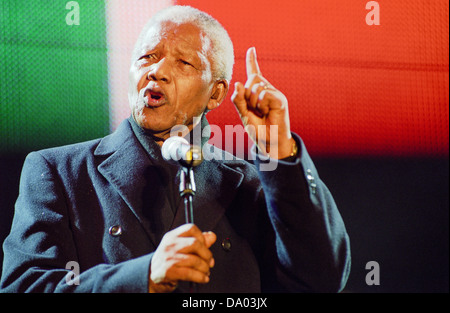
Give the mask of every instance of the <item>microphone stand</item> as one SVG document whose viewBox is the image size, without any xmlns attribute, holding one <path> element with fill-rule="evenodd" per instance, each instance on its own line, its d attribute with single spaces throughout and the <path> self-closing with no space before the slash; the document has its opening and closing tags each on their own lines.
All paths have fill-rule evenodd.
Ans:
<svg viewBox="0 0 450 313">
<path fill-rule="evenodd" d="M 196 189 L 194 177 L 194 172 L 192 167 L 187 167 L 183 166 L 180 170 L 180 182 L 179 189 L 180 195 L 184 201 L 185 211 L 185 219 L 186 223 L 194 223 L 193 206 L 193 198 L 195 194 Z"/>
<path fill-rule="evenodd" d="M 184 201 L 185 213 L 185 219 L 186 223 L 194 224 L 193 203 L 193 198 L 196 192 L 196 188 L 194 176 L 194 172 L 193 168 L 198 165 L 202 162 L 202 156 L 200 148 L 195 147 L 189 151 L 186 155 L 186 159 L 181 163 L 182 167 L 180 169 L 180 180 L 179 189 L 180 195 Z M 190 293 L 197 293 L 197 286 L 194 282 L 190 282 Z"/>
</svg>

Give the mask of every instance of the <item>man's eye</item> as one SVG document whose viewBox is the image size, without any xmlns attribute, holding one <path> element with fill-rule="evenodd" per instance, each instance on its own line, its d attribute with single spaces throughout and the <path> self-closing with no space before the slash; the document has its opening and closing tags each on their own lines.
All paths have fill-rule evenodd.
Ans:
<svg viewBox="0 0 450 313">
<path fill-rule="evenodd" d="M 146 54 L 148 55 L 143 55 L 143 56 L 139 58 L 139 60 L 144 59 L 154 59 L 155 57 L 155 55 L 153 54 Z"/>
<path fill-rule="evenodd" d="M 192 64 L 186 61 L 181 59 L 180 62 L 185 65 L 192 66 L 194 66 Z"/>
</svg>

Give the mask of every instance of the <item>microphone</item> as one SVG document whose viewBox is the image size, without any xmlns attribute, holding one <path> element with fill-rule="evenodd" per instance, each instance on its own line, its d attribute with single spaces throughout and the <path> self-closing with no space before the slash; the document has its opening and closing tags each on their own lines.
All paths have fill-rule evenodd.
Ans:
<svg viewBox="0 0 450 313">
<path fill-rule="evenodd" d="M 163 157 L 166 161 L 171 162 L 175 161 L 181 164 L 183 166 L 179 169 L 180 175 L 179 189 L 180 195 L 184 199 L 185 222 L 188 224 L 194 222 L 193 198 L 196 191 L 196 187 L 194 177 L 194 167 L 198 166 L 203 160 L 201 147 L 190 145 L 188 141 L 185 138 L 177 136 L 172 136 L 165 140 L 162 146 L 161 151 Z M 197 288 L 196 283 L 190 282 L 190 288 L 191 292 L 196 292 Z"/>
<path fill-rule="evenodd" d="M 190 145 L 188 141 L 185 138 L 177 136 L 172 136 L 165 140 L 162 146 L 161 151 L 163 158 L 167 161 L 175 161 L 179 163 L 184 167 L 190 168 L 195 167 L 202 163 L 203 159 L 202 155 L 202 151 L 200 147 L 194 145 Z"/>
</svg>

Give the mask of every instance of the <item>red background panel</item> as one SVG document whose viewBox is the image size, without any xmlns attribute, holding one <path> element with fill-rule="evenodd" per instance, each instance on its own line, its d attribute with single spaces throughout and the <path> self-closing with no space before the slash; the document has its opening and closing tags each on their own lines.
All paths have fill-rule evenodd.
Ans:
<svg viewBox="0 0 450 313">
<path fill-rule="evenodd" d="M 245 82 L 245 54 L 248 47 L 255 46 L 261 71 L 268 80 L 287 95 L 289 105 L 292 129 L 303 138 L 311 154 L 326 156 L 448 156 L 449 140 L 449 3 L 443 0 L 378 1 L 380 8 L 380 25 L 366 25 L 366 1 L 305 0 L 301 1 L 243 0 L 214 1 L 206 0 L 186 1 L 176 3 L 194 6 L 210 14 L 221 22 L 228 31 L 234 43 L 236 60 L 231 88 L 227 100 L 217 109 L 208 114 L 209 122 L 221 126 L 240 123 L 230 98 L 235 80 Z"/>
</svg>

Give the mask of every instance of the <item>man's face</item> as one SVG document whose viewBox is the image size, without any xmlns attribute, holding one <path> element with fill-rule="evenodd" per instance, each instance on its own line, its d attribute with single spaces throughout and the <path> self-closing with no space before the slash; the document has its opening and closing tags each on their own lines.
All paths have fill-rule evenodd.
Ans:
<svg viewBox="0 0 450 313">
<path fill-rule="evenodd" d="M 153 132 L 158 138 L 165 139 L 169 137 L 171 128 L 176 125 L 185 125 L 192 131 L 194 117 L 200 117 L 206 108 L 213 109 L 220 104 L 214 99 L 217 87 L 217 82 L 213 81 L 210 57 L 209 53 L 210 47 L 210 40 L 202 34 L 199 28 L 192 24 L 184 24 L 178 25 L 171 22 L 165 22 L 151 26 L 138 47 L 136 58 L 130 69 L 130 84 L 129 97 L 132 114 L 139 126 Z"/>
</svg>

